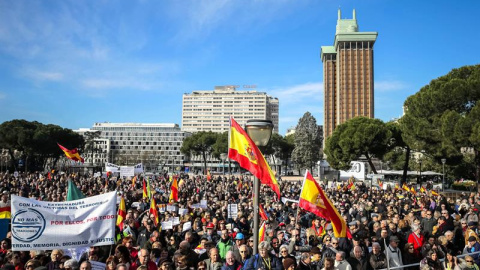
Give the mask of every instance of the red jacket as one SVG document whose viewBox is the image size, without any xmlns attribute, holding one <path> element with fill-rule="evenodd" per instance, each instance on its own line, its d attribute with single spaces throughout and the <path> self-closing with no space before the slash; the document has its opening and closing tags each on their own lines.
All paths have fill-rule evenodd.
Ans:
<svg viewBox="0 0 480 270">
<path fill-rule="evenodd" d="M 413 244 L 414 248 L 414 250 L 417 255 L 420 254 L 421 247 L 423 246 L 424 242 L 424 237 L 421 233 L 420 236 L 418 236 L 413 232 L 409 235 L 408 239 L 408 243 L 409 243 Z"/>
<path fill-rule="evenodd" d="M 147 265 L 147 269 L 150 270 L 158 270 L 158 268 L 156 264 L 152 261 L 148 261 Z M 129 270 L 136 270 L 140 265 L 139 261 L 137 260 L 131 265 Z"/>
</svg>

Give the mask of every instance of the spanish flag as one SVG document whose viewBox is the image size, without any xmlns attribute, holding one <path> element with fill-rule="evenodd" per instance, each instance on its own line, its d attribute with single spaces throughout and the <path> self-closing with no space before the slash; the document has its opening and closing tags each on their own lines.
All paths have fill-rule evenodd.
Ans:
<svg viewBox="0 0 480 270">
<path fill-rule="evenodd" d="M 378 183 L 379 187 L 383 189 L 383 182 L 380 180 L 378 180 Z"/>
<path fill-rule="evenodd" d="M 123 231 L 124 223 L 125 218 L 126 220 L 126 207 L 124 198 L 122 195 L 121 200 L 119 206 L 116 225 L 117 226 L 119 227 L 121 231 Z"/>
<path fill-rule="evenodd" d="M 208 181 L 210 181 L 212 179 L 211 174 L 209 169 L 207 169 L 207 176 L 206 176 Z"/>
<path fill-rule="evenodd" d="M 157 209 L 156 202 L 155 204 L 155 200 L 152 196 L 151 201 L 151 203 L 149 211 L 149 213 L 154 215 L 154 225 L 157 226 L 158 226 L 159 222 L 159 215 Z"/>
<path fill-rule="evenodd" d="M 414 195 L 416 195 L 417 194 L 414 188 L 412 187 L 411 186 L 410 192 Z"/>
<path fill-rule="evenodd" d="M 270 186 L 280 199 L 280 189 L 277 181 L 272 171 L 266 161 L 262 153 L 248 135 L 231 116 L 231 124 L 229 134 L 229 146 L 228 157 L 238 162 L 241 167 L 251 172 L 256 177 L 260 179 L 261 183 Z"/>
<path fill-rule="evenodd" d="M 0 219 L 10 219 L 11 217 L 11 206 L 7 206 L 3 207 L 0 207 Z"/>
<path fill-rule="evenodd" d="M 404 190 L 410 192 L 410 190 L 406 184 L 404 183 L 402 187 Z"/>
<path fill-rule="evenodd" d="M 422 186 L 420 189 L 421 194 L 422 193 L 425 193 L 426 191 L 424 187 Z"/>
<path fill-rule="evenodd" d="M 397 182 L 395 185 L 395 190 L 400 190 L 399 184 Z"/>
<path fill-rule="evenodd" d="M 356 189 L 353 179 L 354 178 L 349 178 L 348 183 L 347 189 L 352 190 L 352 191 Z"/>
<path fill-rule="evenodd" d="M 266 234 L 265 230 L 266 232 L 265 227 L 265 221 L 264 221 L 259 229 L 259 243 L 263 242 L 264 240 L 265 242 L 265 235 Z"/>
<path fill-rule="evenodd" d="M 316 215 L 324 218 L 331 221 L 334 231 L 335 237 L 347 237 L 347 227 L 344 218 L 340 215 L 338 211 L 332 203 L 327 197 L 323 190 L 314 179 L 310 172 L 306 170 L 306 173 L 299 201 L 299 207 L 315 214 Z"/>
<path fill-rule="evenodd" d="M 178 202 L 178 187 L 177 178 L 174 178 L 171 187 L 171 192 L 169 198 L 169 203 L 173 202 L 172 201 L 172 200 L 176 202 L 177 200 Z"/>
<path fill-rule="evenodd" d="M 143 194 L 142 198 L 149 198 L 148 196 L 147 185 L 145 179 L 143 179 Z"/>
<path fill-rule="evenodd" d="M 433 196 L 439 196 L 439 194 L 433 190 L 431 192 L 432 197 Z"/>
<path fill-rule="evenodd" d="M 135 187 L 136 182 L 137 178 L 137 176 L 134 176 L 132 179 L 132 189 L 136 188 Z"/>
<path fill-rule="evenodd" d="M 57 144 L 61 149 L 63 151 L 67 158 L 72 160 L 77 161 L 84 163 L 84 159 L 79 155 L 77 148 L 70 150 L 57 143 Z"/>
<path fill-rule="evenodd" d="M 259 204 L 259 214 L 262 219 L 266 221 L 267 219 L 268 221 L 268 217 L 263 207 Z"/>
</svg>

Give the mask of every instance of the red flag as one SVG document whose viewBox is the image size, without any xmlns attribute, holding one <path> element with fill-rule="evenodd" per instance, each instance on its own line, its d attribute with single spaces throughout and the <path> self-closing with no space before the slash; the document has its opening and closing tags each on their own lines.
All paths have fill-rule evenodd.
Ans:
<svg viewBox="0 0 480 270">
<path fill-rule="evenodd" d="M 266 235 L 265 228 L 265 223 L 264 221 L 259 229 L 259 243 L 263 242 L 265 239 L 265 233 Z"/>
<path fill-rule="evenodd" d="M 148 198 L 148 193 L 145 179 L 143 179 L 143 193 L 142 198 Z"/>
<path fill-rule="evenodd" d="M 263 207 L 259 204 L 259 214 L 262 219 L 266 221 L 267 219 L 268 221 L 268 217 Z"/>
<path fill-rule="evenodd" d="M 136 188 L 135 187 L 136 182 L 137 178 L 137 176 L 134 176 L 132 179 L 132 189 Z"/>
<path fill-rule="evenodd" d="M 77 148 L 70 150 L 57 143 L 57 144 L 61 149 L 63 151 L 67 158 L 72 160 L 77 161 L 84 163 L 84 159 L 79 155 Z"/>
<path fill-rule="evenodd" d="M 210 181 L 212 177 L 211 176 L 210 170 L 208 168 L 207 171 L 207 180 Z"/>
<path fill-rule="evenodd" d="M 335 237 L 347 237 L 347 227 L 344 218 L 340 215 L 338 211 L 332 203 L 327 197 L 323 190 L 314 179 L 310 172 L 306 170 L 306 173 L 300 197 L 299 203 L 299 207 L 315 214 L 326 219 L 331 221 L 334 231 Z"/>
<path fill-rule="evenodd" d="M 124 198 L 122 195 L 121 199 L 121 203 L 120 201 L 117 217 L 117 220 L 116 225 L 119 226 L 120 230 L 123 231 L 124 223 L 124 222 L 126 218 L 126 207 Z"/>
<path fill-rule="evenodd" d="M 157 226 L 159 222 L 159 217 L 155 200 L 152 195 L 151 202 L 149 212 L 149 213 L 154 215 L 154 225 Z"/>
<path fill-rule="evenodd" d="M 171 191 L 169 199 L 169 203 L 173 202 L 172 201 L 172 200 L 176 202 L 177 200 L 178 202 L 178 187 L 177 178 L 174 178 L 171 187 Z"/>
<path fill-rule="evenodd" d="M 256 177 L 260 179 L 261 183 L 267 185 L 272 188 L 280 199 L 280 189 L 277 181 L 272 171 L 266 161 L 262 153 L 248 135 L 231 116 L 231 122 L 229 134 L 229 146 L 228 157 L 238 162 L 241 167 L 251 172 Z"/>
</svg>

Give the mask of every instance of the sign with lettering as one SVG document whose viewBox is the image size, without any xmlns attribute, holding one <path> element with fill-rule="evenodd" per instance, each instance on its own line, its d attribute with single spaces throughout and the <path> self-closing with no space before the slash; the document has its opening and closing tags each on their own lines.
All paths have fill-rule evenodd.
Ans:
<svg viewBox="0 0 480 270">
<path fill-rule="evenodd" d="M 79 247 L 109 245 L 114 244 L 116 216 L 116 191 L 104 194 L 73 201 L 59 202 L 52 202 L 40 201 L 12 195 L 12 216 L 11 220 L 12 230 L 12 251 L 26 251 L 34 249 L 46 250 L 59 249 L 66 249 Z"/>
</svg>

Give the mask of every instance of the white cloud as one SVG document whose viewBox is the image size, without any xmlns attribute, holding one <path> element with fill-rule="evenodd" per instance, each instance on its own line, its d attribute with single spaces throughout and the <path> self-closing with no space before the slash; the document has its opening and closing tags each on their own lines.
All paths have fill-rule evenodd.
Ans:
<svg viewBox="0 0 480 270">
<path fill-rule="evenodd" d="M 49 71 L 42 71 L 33 69 L 25 68 L 26 69 L 22 70 L 22 74 L 26 77 L 30 78 L 36 81 L 60 81 L 64 78 L 63 74 L 59 72 Z"/>
<path fill-rule="evenodd" d="M 323 100 L 323 82 L 309 82 L 307 83 L 285 87 L 277 88 L 270 91 L 269 90 L 269 94 L 275 97 L 278 97 L 282 105 L 283 104 L 294 104 L 292 103 L 298 104 L 298 102 L 307 100 L 311 102 L 311 101 L 322 102 Z"/>
<path fill-rule="evenodd" d="M 396 81 L 395 80 L 391 81 L 375 81 L 374 86 L 375 91 L 384 92 L 390 92 L 402 90 L 409 86 L 406 85 L 406 84 L 400 81 Z"/>
</svg>

